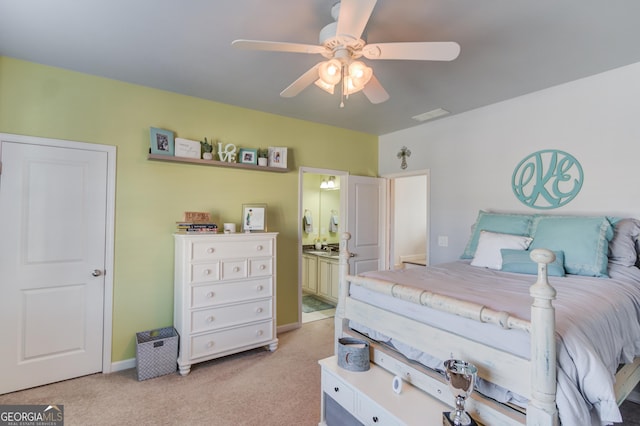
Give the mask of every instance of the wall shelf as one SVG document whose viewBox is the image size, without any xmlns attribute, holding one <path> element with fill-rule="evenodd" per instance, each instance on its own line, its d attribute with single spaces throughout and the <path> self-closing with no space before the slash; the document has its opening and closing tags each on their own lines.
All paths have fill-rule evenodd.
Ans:
<svg viewBox="0 0 640 426">
<path fill-rule="evenodd" d="M 272 172 L 285 173 L 289 171 L 287 168 L 270 167 L 266 166 L 260 166 L 252 164 L 236 163 L 225 162 L 216 160 L 209 160 L 189 158 L 152 154 L 148 154 L 148 160 L 157 161 L 180 163 L 196 164 L 209 166 L 220 167 L 234 168 L 255 170 Z"/>
</svg>

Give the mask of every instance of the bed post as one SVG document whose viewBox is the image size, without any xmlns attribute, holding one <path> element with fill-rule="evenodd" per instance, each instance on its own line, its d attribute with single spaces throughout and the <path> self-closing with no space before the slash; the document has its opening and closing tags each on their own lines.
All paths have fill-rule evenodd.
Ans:
<svg viewBox="0 0 640 426">
<path fill-rule="evenodd" d="M 531 398 L 527 408 L 527 426 L 557 426 L 559 423 L 555 399 L 557 386 L 556 371 L 557 366 L 556 353 L 555 320 L 555 312 L 552 302 L 556 296 L 556 290 L 548 283 L 547 272 L 547 265 L 555 260 L 555 254 L 551 251 L 544 249 L 536 249 L 531 252 L 531 259 L 538 264 L 538 277 L 536 283 L 530 287 L 530 293 L 533 299 L 531 310 Z"/>
<path fill-rule="evenodd" d="M 347 232 L 341 234 L 339 252 L 339 282 L 338 303 L 336 308 L 334 321 L 335 321 L 334 331 L 335 335 L 334 344 L 334 353 L 337 353 L 338 338 L 342 337 L 342 332 L 344 324 L 345 310 L 345 301 L 349 293 L 349 285 L 346 280 L 346 278 L 349 273 L 349 266 L 348 261 L 350 257 L 350 254 L 348 250 L 348 242 L 351 238 L 351 234 Z"/>
</svg>

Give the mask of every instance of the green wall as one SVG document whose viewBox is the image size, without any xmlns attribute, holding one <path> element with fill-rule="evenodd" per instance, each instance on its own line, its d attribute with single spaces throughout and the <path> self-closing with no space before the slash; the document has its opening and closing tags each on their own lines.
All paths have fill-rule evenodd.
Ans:
<svg viewBox="0 0 640 426">
<path fill-rule="evenodd" d="M 135 332 L 173 324 L 173 232 L 184 211 L 209 211 L 218 222 L 239 222 L 242 203 L 268 203 L 268 230 L 279 232 L 278 245 L 277 321 L 279 326 L 297 322 L 297 300 L 298 170 L 299 166 L 345 170 L 352 174 L 377 176 L 377 136 L 231 106 L 210 101 L 0 56 L 0 132 L 112 145 L 117 147 L 113 332 L 112 361 L 120 361 L 135 357 Z M 206 137 L 248 148 L 288 146 L 288 174 L 148 161 L 149 128 L 153 126 L 174 131 L 177 137 L 200 140 Z"/>
</svg>

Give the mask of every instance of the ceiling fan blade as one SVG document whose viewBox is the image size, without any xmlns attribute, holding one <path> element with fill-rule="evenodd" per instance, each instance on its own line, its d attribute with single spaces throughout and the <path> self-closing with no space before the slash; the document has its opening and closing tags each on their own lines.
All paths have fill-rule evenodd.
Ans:
<svg viewBox="0 0 640 426">
<path fill-rule="evenodd" d="M 315 82 L 319 77 L 318 73 L 318 69 L 322 62 L 320 62 L 307 71 L 291 84 L 280 93 L 281 98 L 282 96 L 287 98 L 296 96 L 298 94 L 307 87 Z"/>
<path fill-rule="evenodd" d="M 369 81 L 363 89 L 363 92 L 370 102 L 374 104 L 378 104 L 384 102 L 389 99 L 390 96 L 382 86 L 377 78 L 373 75 Z"/>
<path fill-rule="evenodd" d="M 283 42 L 278 42 L 255 40 L 246 40 L 241 39 L 232 41 L 232 46 L 236 48 L 251 50 L 274 51 L 282 52 L 303 53 L 313 54 L 318 53 L 323 53 L 327 50 L 324 46 Z"/>
<path fill-rule="evenodd" d="M 342 0 L 340 3 L 340 9 L 337 24 L 336 36 L 350 36 L 356 39 L 360 39 L 371 15 L 376 3 L 376 0 Z"/>
<path fill-rule="evenodd" d="M 458 43 L 454 42 L 401 42 L 397 43 L 382 43 L 366 45 L 363 49 L 363 56 L 369 59 L 394 60 L 419 60 L 450 61 L 456 59 L 460 52 L 460 47 Z"/>
</svg>

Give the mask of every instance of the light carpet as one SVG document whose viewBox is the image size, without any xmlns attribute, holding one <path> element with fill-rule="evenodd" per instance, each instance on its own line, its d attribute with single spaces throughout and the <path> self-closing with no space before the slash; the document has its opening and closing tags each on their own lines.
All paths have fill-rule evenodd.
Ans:
<svg viewBox="0 0 640 426">
<path fill-rule="evenodd" d="M 65 425 L 209 425 L 213 426 L 258 425 L 274 426 L 291 425 L 317 425 L 320 418 L 320 368 L 317 361 L 333 354 L 334 326 L 332 319 L 305 324 L 300 328 L 279 335 L 279 348 L 274 352 L 258 349 L 194 365 L 190 374 L 184 377 L 176 373 L 138 382 L 135 369 L 109 374 L 96 374 L 23 391 L 0 395 L 0 405 L 15 404 L 64 404 Z"/>
</svg>

